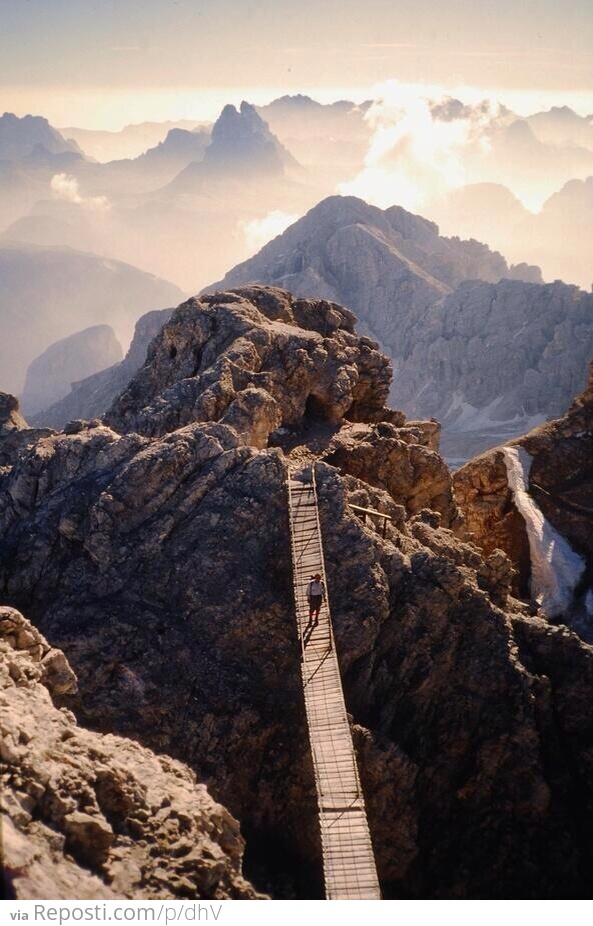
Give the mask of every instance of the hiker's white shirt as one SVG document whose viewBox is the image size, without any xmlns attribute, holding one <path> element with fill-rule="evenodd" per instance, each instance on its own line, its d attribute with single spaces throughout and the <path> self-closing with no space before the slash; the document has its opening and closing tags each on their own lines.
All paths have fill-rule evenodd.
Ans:
<svg viewBox="0 0 593 926">
<path fill-rule="evenodd" d="M 324 593 L 324 589 L 323 582 L 319 582 L 312 580 L 309 584 L 307 594 L 308 598 L 313 597 L 323 597 Z"/>
</svg>

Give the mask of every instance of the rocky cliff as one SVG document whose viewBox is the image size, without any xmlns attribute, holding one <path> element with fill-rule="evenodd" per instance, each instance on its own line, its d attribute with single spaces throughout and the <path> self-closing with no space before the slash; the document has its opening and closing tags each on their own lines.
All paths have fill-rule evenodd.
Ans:
<svg viewBox="0 0 593 926">
<path fill-rule="evenodd" d="M 471 282 L 463 283 L 437 306 L 419 315 L 407 335 L 406 353 L 398 367 L 397 383 L 403 407 L 416 416 L 435 415 L 442 423 L 444 434 L 443 449 L 449 458 L 464 460 L 488 447 L 516 437 L 544 420 L 564 413 L 573 397 L 582 390 L 586 381 L 588 364 L 593 354 L 593 295 L 559 281 L 546 285 L 504 280 L 494 284 Z"/>
<path fill-rule="evenodd" d="M 523 448 L 530 463 L 528 478 L 528 493 L 544 517 L 583 560 L 585 568 L 574 590 L 574 600 L 569 614 L 564 616 L 587 639 L 593 642 L 593 543 L 591 529 L 593 509 L 593 367 L 586 388 L 572 404 L 566 414 L 539 427 L 510 443 L 511 447 Z M 455 493 L 465 515 L 467 531 L 487 552 L 498 546 L 508 553 L 518 570 L 518 585 L 524 595 L 529 596 L 531 576 L 531 557 L 525 523 L 515 504 L 502 448 L 497 448 L 474 459 L 454 475 Z"/>
<path fill-rule="evenodd" d="M 0 595 L 27 613 L 49 640 L 64 650 L 79 678 L 79 693 L 68 702 L 82 723 L 102 731 L 131 737 L 187 763 L 240 821 L 246 841 L 246 871 L 258 888 L 280 896 L 318 897 L 321 871 L 312 772 L 303 715 L 298 646 L 294 624 L 286 491 L 287 466 L 317 465 L 320 511 L 336 640 L 384 896 L 391 897 L 586 897 L 590 882 L 593 768 L 591 764 L 593 650 L 565 628 L 552 627 L 511 596 L 513 566 L 501 550 L 486 554 L 458 536 L 461 526 L 446 470 L 436 448 L 439 428 L 432 422 L 411 422 L 383 405 L 389 389 L 390 366 L 373 341 L 355 334 L 351 313 L 329 302 L 299 299 L 266 287 L 246 287 L 180 305 L 152 344 L 145 363 L 100 423 L 81 423 L 14 453 L 0 474 Z M 381 510 L 392 518 L 385 535 L 348 506 L 352 503 Z"/>
<path fill-rule="evenodd" d="M 33 447 L 41 437 L 46 437 L 53 433 L 50 429 L 40 429 L 30 428 L 20 411 L 19 403 L 16 397 L 9 394 L 0 392 L 0 467 L 10 466 L 15 456 L 26 448 Z"/>
<path fill-rule="evenodd" d="M 256 894 L 240 872 L 244 844 L 237 823 L 225 809 L 214 802 L 189 769 L 165 756 L 158 756 L 129 740 L 90 732 L 78 726 L 72 713 L 61 704 L 76 691 L 76 678 L 63 653 L 51 647 L 38 631 L 13 608 L 0 607 L 0 714 L 2 773 L 2 850 L 5 895 L 15 899 L 216 898 L 252 898 Z"/>
<path fill-rule="evenodd" d="M 322 201 L 280 236 L 265 246 L 256 256 L 234 268 L 213 288 L 235 286 L 255 281 L 286 287 L 298 295 L 333 299 L 356 310 L 362 325 L 375 334 L 396 358 L 399 354 L 400 329 L 407 324 L 407 316 L 435 302 L 465 279 L 479 279 L 495 282 L 509 274 L 510 269 L 502 256 L 476 241 L 440 237 L 437 225 L 396 206 L 383 211 L 354 197 L 332 196 Z"/>
<path fill-rule="evenodd" d="M 27 424 L 23 416 L 21 415 L 18 401 L 14 396 L 4 393 L 0 393 L 0 436 L 3 437 L 7 436 L 12 432 L 23 430 L 27 428 Z"/>
</svg>

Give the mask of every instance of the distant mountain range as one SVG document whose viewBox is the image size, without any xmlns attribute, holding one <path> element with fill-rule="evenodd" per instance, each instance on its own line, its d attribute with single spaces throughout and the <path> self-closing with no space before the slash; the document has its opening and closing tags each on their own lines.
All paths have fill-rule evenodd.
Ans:
<svg viewBox="0 0 593 926">
<path fill-rule="evenodd" d="M 0 156 L 0 230 L 9 238 L 45 245 L 72 246 L 119 259 L 173 280 L 185 289 L 197 289 L 247 256 L 270 228 L 283 226 L 340 187 L 367 197 L 364 175 L 382 117 L 378 101 L 321 103 L 300 94 L 278 98 L 265 106 L 225 106 L 213 126 L 188 122 L 132 125 L 118 133 L 98 133 L 70 128 L 59 132 L 40 117 L 4 116 L 0 123 L 4 156 Z M 454 151 L 471 183 L 442 197 L 442 184 L 421 210 L 451 236 L 473 237 L 504 253 L 512 262 L 541 265 L 544 275 L 589 286 L 588 221 L 575 196 L 565 196 L 560 227 L 557 210 L 549 210 L 550 195 L 540 215 L 534 218 L 522 202 L 541 202 L 542 191 L 557 196 L 572 179 L 585 183 L 593 171 L 590 121 L 563 107 L 521 118 L 507 109 L 484 102 L 470 106 L 450 97 L 429 104 L 437 135 L 439 123 L 463 124 L 464 145 Z M 414 146 L 403 145 L 396 151 L 385 150 L 382 170 L 398 172 L 399 158 L 414 159 Z M 117 156 L 102 164 L 95 161 L 100 136 Z M 67 175 L 56 187 L 56 175 Z"/>
<path fill-rule="evenodd" d="M 122 360 L 122 350 L 113 330 L 109 325 L 95 325 L 70 335 L 53 343 L 39 356 L 32 361 L 27 370 L 25 384 L 21 398 L 21 409 L 28 419 L 37 412 L 58 401 L 70 392 L 72 382 L 97 371 L 102 370 Z"/>
<path fill-rule="evenodd" d="M 76 166 L 33 172 L 23 169 L 23 186 L 31 177 L 38 195 L 15 200 L 9 185 L 3 188 L 0 175 L 0 217 L 5 194 L 16 211 L 5 230 L 5 238 L 47 246 L 75 247 L 121 260 L 177 282 L 185 289 L 197 289 L 249 253 L 249 238 L 244 228 L 252 221 L 264 219 L 269 212 L 300 214 L 320 198 L 317 186 L 267 126 L 254 107 L 244 102 L 239 109 L 225 107 L 212 129 L 193 132 L 173 128 L 162 142 L 138 158 L 101 164 L 83 160 Z M 38 196 L 39 185 L 45 183 L 45 195 Z M 56 185 L 56 174 L 66 174 Z"/>
<path fill-rule="evenodd" d="M 82 156 L 82 151 L 75 141 L 66 139 L 42 117 L 29 115 L 20 118 L 13 114 L 5 112 L 0 118 L 0 160 L 18 160 L 29 157 L 36 152 L 44 150 L 49 154 L 61 154 L 68 152 Z"/>
<path fill-rule="evenodd" d="M 28 418 L 31 425 L 38 427 L 49 427 L 62 428 L 67 422 L 77 419 L 91 419 L 104 414 L 118 394 L 125 388 L 146 359 L 147 348 L 152 340 L 171 316 L 173 308 L 149 311 L 141 316 L 136 323 L 133 337 L 129 349 L 123 359 L 96 372 L 91 372 L 91 367 L 87 366 L 85 376 L 76 381 L 72 382 L 70 391 L 56 402 L 45 404 L 42 409 Z"/>
<path fill-rule="evenodd" d="M 326 192 L 335 190 L 338 183 L 349 179 L 358 171 L 363 163 L 372 134 L 372 124 L 365 118 L 373 102 L 367 101 L 359 105 L 346 100 L 328 104 L 322 104 L 302 94 L 281 97 L 264 106 L 257 107 L 257 111 L 267 123 L 272 131 L 305 168 L 326 184 Z"/>
<path fill-rule="evenodd" d="M 87 156 L 101 162 L 135 158 L 162 142 L 170 130 L 179 129 L 190 131 L 200 128 L 208 128 L 208 124 L 191 120 L 177 120 L 179 121 L 147 122 L 129 125 L 118 131 L 97 130 L 75 127 L 60 128 L 62 136 L 75 141 Z"/>
<path fill-rule="evenodd" d="M 57 340 L 92 325 L 103 323 L 113 326 L 120 342 L 127 344 L 137 318 L 147 310 L 178 303 L 183 296 L 182 291 L 172 284 L 121 262 L 103 259 L 94 255 L 64 248 L 45 248 L 17 243 L 0 245 L 0 388 L 17 394 L 22 391 L 26 371 L 31 361 Z"/>
<path fill-rule="evenodd" d="M 227 289 L 253 281 L 278 285 L 304 297 L 319 296 L 346 305 L 356 313 L 362 326 L 393 357 L 395 370 L 391 401 L 411 416 L 437 416 L 444 424 L 444 447 L 450 459 L 459 460 L 518 433 L 549 416 L 561 413 L 585 382 L 587 362 L 593 354 L 593 296 L 565 284 L 543 285 L 538 267 L 523 265 L 508 266 L 504 258 L 476 241 L 440 237 L 437 225 L 396 207 L 382 211 L 355 198 L 329 197 L 261 250 L 255 257 L 239 265 L 208 290 Z"/>
<path fill-rule="evenodd" d="M 486 240 L 512 258 L 524 260 L 540 265 L 548 278 L 573 281 L 588 289 L 593 281 L 593 271 L 591 263 L 591 241 L 593 237 L 593 175 L 584 179 L 573 179 L 546 200 L 540 212 L 536 214 L 529 212 L 507 187 L 499 184 L 474 184 L 456 189 L 430 208 L 430 214 L 446 231 Z"/>
<path fill-rule="evenodd" d="M 569 145 L 587 148 L 593 150 L 593 114 L 586 117 L 580 116 L 567 106 L 554 106 L 549 110 L 536 113 L 525 119 L 534 133 L 542 142 L 555 145 Z"/>
</svg>

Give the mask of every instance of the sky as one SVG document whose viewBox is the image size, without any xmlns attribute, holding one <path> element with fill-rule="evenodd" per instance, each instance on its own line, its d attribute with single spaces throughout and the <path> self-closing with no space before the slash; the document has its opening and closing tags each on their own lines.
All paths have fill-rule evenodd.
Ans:
<svg viewBox="0 0 593 926">
<path fill-rule="evenodd" d="M 362 99 L 379 83 L 393 78 L 406 84 L 432 85 L 452 91 L 464 87 L 495 94 L 519 108 L 565 102 L 584 114 L 593 111 L 593 5 L 590 0 L 441 0 L 295 0 L 0 0 L 0 90 L 5 111 L 45 113 L 55 124 L 111 128 L 146 119 L 213 118 L 223 103 L 245 97 L 259 104 L 283 92 L 307 91 L 324 100 L 345 96 Z"/>
</svg>

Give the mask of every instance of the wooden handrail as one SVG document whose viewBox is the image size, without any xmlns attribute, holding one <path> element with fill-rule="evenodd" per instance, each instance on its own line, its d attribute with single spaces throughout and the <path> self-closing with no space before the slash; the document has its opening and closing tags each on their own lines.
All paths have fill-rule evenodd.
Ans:
<svg viewBox="0 0 593 926">
<path fill-rule="evenodd" d="M 348 503 L 348 506 L 353 509 L 356 510 L 388 520 L 392 520 L 392 516 L 382 512 L 376 510 L 363 507 L 352 503 Z"/>
<path fill-rule="evenodd" d="M 383 538 L 385 539 L 387 522 L 392 520 L 391 516 L 385 513 L 376 510 L 363 507 L 352 503 L 348 503 L 348 506 L 352 509 L 363 514 L 363 524 L 366 520 L 366 514 L 383 519 L 382 534 Z"/>
</svg>

